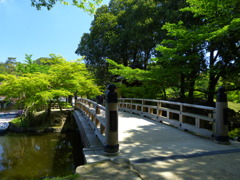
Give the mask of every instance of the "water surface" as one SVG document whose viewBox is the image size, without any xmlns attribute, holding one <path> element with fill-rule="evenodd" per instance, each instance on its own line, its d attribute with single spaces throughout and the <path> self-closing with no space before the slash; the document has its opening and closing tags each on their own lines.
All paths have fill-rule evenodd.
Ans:
<svg viewBox="0 0 240 180">
<path fill-rule="evenodd" d="M 0 179 L 3 180 L 40 179 L 44 177 L 52 177 L 63 176 L 71 174 L 75 171 L 76 166 L 83 164 L 82 147 L 80 140 L 79 132 L 70 132 L 72 133 L 60 134 L 62 133 L 33 134 L 22 134 L 8 133 L 1 135 L 0 133 Z"/>
</svg>

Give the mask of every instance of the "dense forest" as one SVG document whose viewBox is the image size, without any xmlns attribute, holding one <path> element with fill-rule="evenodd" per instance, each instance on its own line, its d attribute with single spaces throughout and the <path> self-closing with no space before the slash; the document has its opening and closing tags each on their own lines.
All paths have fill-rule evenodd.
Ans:
<svg viewBox="0 0 240 180">
<path fill-rule="evenodd" d="M 206 101 L 208 105 L 214 105 L 214 99 L 219 87 L 224 86 L 228 94 L 228 99 L 235 102 L 240 102 L 240 6 L 240 0 L 170 0 L 111 0 L 109 5 L 104 5 L 97 9 L 91 24 L 90 32 L 83 35 L 76 51 L 77 54 L 82 56 L 87 67 L 95 76 L 99 85 L 104 85 L 110 82 L 118 82 L 119 91 L 122 97 L 165 99 L 177 98 L 184 101 L 191 102 L 195 99 L 202 99 Z"/>
</svg>

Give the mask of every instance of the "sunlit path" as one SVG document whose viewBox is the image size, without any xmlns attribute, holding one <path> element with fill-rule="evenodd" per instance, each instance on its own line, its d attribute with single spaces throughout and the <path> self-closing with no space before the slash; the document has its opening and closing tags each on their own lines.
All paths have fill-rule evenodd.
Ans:
<svg viewBox="0 0 240 180">
<path fill-rule="evenodd" d="M 147 118 L 132 114 L 123 112 L 119 112 L 119 133 L 120 155 L 122 157 L 129 158 L 135 165 L 145 176 L 147 178 L 156 179 L 160 177 L 170 179 L 182 179 L 191 178 L 199 176 L 203 179 L 218 179 L 228 179 L 230 175 L 235 180 L 240 174 L 238 170 L 240 163 L 240 143 L 232 142 L 231 145 L 223 145 L 217 144 L 212 141 L 167 125 L 153 121 Z M 229 176 L 222 177 L 222 170 L 227 171 Z"/>
<path fill-rule="evenodd" d="M 234 143 L 228 146 L 221 145 L 217 144 L 210 140 L 178 129 L 164 124 L 153 121 L 147 118 L 144 118 L 140 116 L 123 112 L 119 112 L 119 141 L 121 154 L 129 156 L 131 160 L 135 160 L 142 157 L 168 156 L 185 154 L 183 155 L 217 150 L 236 149 L 240 148 L 240 143 Z"/>
<path fill-rule="evenodd" d="M 231 145 L 223 145 L 214 143 L 212 140 L 201 137 L 165 124 L 160 123 L 141 116 L 120 111 L 119 112 L 119 138 L 120 152 L 118 156 L 112 157 L 104 156 L 100 151 L 96 151 L 96 154 L 91 154 L 87 155 L 87 160 L 90 162 L 98 161 L 102 159 L 113 158 L 128 158 L 140 172 L 144 179 L 214 179 L 237 179 L 240 175 L 239 167 L 240 163 L 240 143 L 236 142 L 231 142 Z"/>
</svg>

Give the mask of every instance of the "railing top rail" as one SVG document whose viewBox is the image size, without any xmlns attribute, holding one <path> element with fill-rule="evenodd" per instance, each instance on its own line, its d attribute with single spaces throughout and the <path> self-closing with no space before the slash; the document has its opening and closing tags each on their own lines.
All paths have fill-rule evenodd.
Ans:
<svg viewBox="0 0 240 180">
<path fill-rule="evenodd" d="M 96 105 L 101 109 L 105 111 L 107 109 L 105 107 L 99 104 Z"/>
<path fill-rule="evenodd" d="M 96 102 L 85 98 L 81 98 L 81 99 L 86 101 L 94 105 L 95 106 L 96 106 L 105 111 L 105 107 L 101 105 Z"/>
<path fill-rule="evenodd" d="M 93 104 L 97 104 L 97 103 L 91 100 L 85 98 L 81 98 L 81 99 L 91 103 Z"/>
<path fill-rule="evenodd" d="M 184 106 L 196 108 L 208 110 L 211 110 L 213 111 L 217 108 L 208 106 L 198 105 L 192 104 L 182 103 Z"/>
<path fill-rule="evenodd" d="M 136 100 L 141 101 L 148 101 L 157 102 L 160 100 L 149 99 L 135 98 L 117 98 L 120 100 L 133 100 L 138 101 Z"/>
<path fill-rule="evenodd" d="M 214 107 L 199 105 L 184 103 L 170 101 L 162 100 L 147 99 L 135 98 L 119 98 L 119 100 L 136 100 L 143 101 L 156 102 L 169 104 L 182 106 L 196 108 L 208 110 L 214 111 L 216 108 Z M 98 103 L 88 99 L 82 98 L 80 98 L 88 102 L 93 104 L 94 105 L 99 107 L 100 109 L 105 110 L 105 107 L 99 104 Z"/>
<path fill-rule="evenodd" d="M 197 108 L 201 109 L 210 110 L 214 111 L 216 108 L 214 107 L 199 105 L 184 103 L 170 101 L 162 100 L 145 99 L 136 98 L 119 98 L 119 100 L 134 100 L 145 101 L 156 102 L 170 104 L 182 106 Z"/>
</svg>

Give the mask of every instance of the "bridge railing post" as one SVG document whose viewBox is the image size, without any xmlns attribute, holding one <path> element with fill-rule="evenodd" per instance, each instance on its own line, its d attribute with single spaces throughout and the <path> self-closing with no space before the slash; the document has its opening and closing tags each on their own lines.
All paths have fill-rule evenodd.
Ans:
<svg viewBox="0 0 240 180">
<path fill-rule="evenodd" d="M 112 154 L 116 154 L 119 152 L 118 135 L 118 96 L 116 92 L 115 93 L 116 86 L 113 84 L 109 84 L 107 87 L 108 90 L 106 92 L 106 103 L 105 108 L 106 128 L 105 133 L 106 143 L 104 149 L 105 153 Z"/>
<path fill-rule="evenodd" d="M 95 109 L 95 113 L 98 114 L 100 114 L 100 109 L 98 105 L 96 105 Z"/>
<path fill-rule="evenodd" d="M 221 87 L 218 90 L 216 106 L 216 121 L 215 138 L 215 142 L 221 144 L 230 144 L 228 133 L 228 111 L 227 96 L 225 93 L 225 88 Z"/>
</svg>

